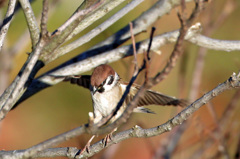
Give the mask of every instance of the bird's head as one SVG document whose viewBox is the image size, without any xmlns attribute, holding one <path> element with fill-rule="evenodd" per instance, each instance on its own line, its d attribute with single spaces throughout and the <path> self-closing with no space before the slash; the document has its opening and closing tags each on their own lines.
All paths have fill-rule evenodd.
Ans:
<svg viewBox="0 0 240 159">
<path fill-rule="evenodd" d="M 118 75 L 113 69 L 111 66 L 105 64 L 101 64 L 103 65 L 100 65 L 94 69 L 92 74 L 91 77 L 91 91 L 93 95 L 97 92 L 102 93 L 110 90 L 116 85 L 119 80 L 119 76 Z"/>
</svg>

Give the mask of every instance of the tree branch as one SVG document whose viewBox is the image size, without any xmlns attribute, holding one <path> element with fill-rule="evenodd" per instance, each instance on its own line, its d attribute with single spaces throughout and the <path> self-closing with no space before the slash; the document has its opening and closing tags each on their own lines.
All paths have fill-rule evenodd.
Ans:
<svg viewBox="0 0 240 159">
<path fill-rule="evenodd" d="M 98 20 L 102 17 L 103 17 L 123 2 L 126 0 L 105 0 L 103 6 L 102 5 L 99 9 L 92 13 L 86 16 L 79 24 L 69 36 L 67 39 L 68 40 L 69 40 L 82 31 L 92 24 Z"/>
<path fill-rule="evenodd" d="M 102 2 L 101 1 L 93 5 L 86 9 L 82 10 L 78 10 L 71 16 L 69 20 L 68 19 L 64 25 L 65 30 L 57 30 L 53 33 L 52 34 L 51 38 L 50 38 L 48 43 L 44 48 L 41 54 L 40 59 L 43 63 L 48 63 L 46 62 L 57 54 L 56 50 L 65 42 L 67 38 L 78 25 L 83 18 L 88 14 L 93 11 L 98 9 Z"/>
<path fill-rule="evenodd" d="M 45 39 L 45 40 L 49 40 L 48 30 L 47 29 L 48 13 L 48 2 L 49 4 L 48 0 L 43 0 L 43 7 L 42 11 L 41 26 L 40 24 L 41 30 L 41 37 Z"/>
<path fill-rule="evenodd" d="M 98 35 L 125 15 L 132 10 L 138 5 L 144 1 L 145 0 L 134 0 L 132 1 L 126 5 L 126 6 L 116 13 L 111 17 L 95 28 L 88 33 L 71 43 L 65 46 L 61 47 L 53 57 L 48 61 L 46 61 L 46 63 L 50 62 L 54 60 L 60 56 L 61 56 L 67 53 L 88 42 Z"/>
<path fill-rule="evenodd" d="M 67 27 L 75 21 L 77 21 L 77 19 L 82 19 L 83 17 L 84 16 L 89 13 L 89 8 L 97 2 L 99 0 L 84 0 L 84 1 L 78 8 L 72 16 L 63 24 L 56 30 L 53 33 L 53 35 L 59 33 L 60 31 L 60 33 L 64 31 L 66 28 L 67 30 Z M 90 10 L 92 10 L 91 8 Z"/>
<path fill-rule="evenodd" d="M 33 68 L 37 62 L 38 58 L 39 57 L 44 44 L 45 43 L 41 40 L 40 40 L 36 47 L 36 48 L 32 54 L 30 55 L 28 60 L 23 67 L 18 75 L 9 87 L 11 91 L 9 92 L 8 93 L 9 89 L 3 93 L 0 100 L 2 104 L 0 110 L 0 120 L 2 120 L 5 116 L 11 109 L 18 99 L 22 94 L 27 85 L 27 80 L 31 80 L 32 77 L 30 75 L 32 72 Z M 6 96 L 5 93 L 9 94 L 9 96 Z M 34 74 L 35 73 L 31 74 L 34 75 Z"/>
<path fill-rule="evenodd" d="M 135 35 L 147 30 L 156 20 L 160 18 L 164 15 L 168 14 L 172 9 L 180 4 L 180 0 L 159 0 L 149 9 L 143 13 L 137 18 L 132 22 L 134 27 L 133 32 Z M 122 44 L 127 40 L 130 39 L 131 34 L 129 28 L 127 24 L 125 27 L 120 30 L 115 34 L 111 36 L 102 42 L 101 42 L 93 47 L 94 48 L 100 48 L 104 46 L 107 46 L 108 49 L 114 49 Z M 186 2 L 190 2 L 193 0 L 186 0 Z M 101 49 L 103 50 L 106 51 L 106 48 Z"/>
<path fill-rule="evenodd" d="M 146 129 L 142 129 L 141 127 L 137 126 L 131 129 L 118 133 L 112 137 L 112 140 L 108 142 L 107 147 L 120 142 L 127 139 L 132 138 L 144 138 L 149 137 L 156 136 L 169 131 L 174 127 L 181 124 L 186 120 L 196 111 L 212 99 L 216 97 L 221 93 L 225 91 L 240 87 L 240 72 L 237 76 L 234 72 L 229 79 L 224 82 L 220 84 L 212 90 L 207 93 L 183 110 L 177 115 L 165 123 L 161 125 L 152 128 Z M 62 142 L 77 136 L 86 132 L 84 126 L 81 126 L 65 133 L 45 141 L 31 148 L 25 150 L 11 151 L 0 151 L 0 155 L 3 159 L 6 157 L 21 156 L 24 154 L 32 154 L 27 157 L 46 157 L 67 156 L 73 159 L 75 155 L 78 150 L 75 148 L 56 148 L 43 150 L 51 146 L 56 145 Z M 89 153 L 85 152 L 79 158 L 89 157 L 104 149 L 102 141 L 100 141 L 89 147 Z"/>
<path fill-rule="evenodd" d="M 46 43 L 45 38 L 41 37 L 41 38 L 38 42 L 35 49 L 34 49 L 33 53 L 31 53 L 27 60 L 21 69 L 18 75 L 11 84 L 1 97 L 0 102 L 1 100 L 0 116 L 0 120 L 2 120 L 11 109 L 24 92 L 26 88 L 31 82 L 38 70 L 42 67 L 42 63 L 38 60 L 40 56 L 42 50 L 45 44 Z M 46 4 L 47 0 L 44 0 L 43 12 L 42 17 L 41 26 L 44 26 L 47 20 L 46 15 L 46 7 L 45 2 Z M 45 34 L 46 30 L 42 27 L 41 34 L 40 32 L 41 35 Z M 36 68 L 37 66 L 37 69 L 33 69 Z"/>
<path fill-rule="evenodd" d="M 9 0 L 9 2 L 7 12 L 5 18 L 0 26 L 0 52 L 2 49 L 3 43 L 9 28 L 11 22 L 14 14 L 14 10 L 16 5 L 16 0 Z"/>
<path fill-rule="evenodd" d="M 19 0 L 19 1 L 21 5 L 26 19 L 30 34 L 33 48 L 35 47 L 39 39 L 40 33 L 40 32 L 35 16 L 30 3 L 29 0 Z"/>
</svg>

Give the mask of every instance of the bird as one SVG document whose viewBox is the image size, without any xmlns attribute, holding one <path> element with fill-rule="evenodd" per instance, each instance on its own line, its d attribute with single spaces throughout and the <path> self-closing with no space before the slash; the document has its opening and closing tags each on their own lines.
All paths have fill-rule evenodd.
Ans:
<svg viewBox="0 0 240 159">
<path fill-rule="evenodd" d="M 109 65 L 105 64 L 101 64 L 94 69 L 91 75 L 81 75 L 65 76 L 64 81 L 67 81 L 73 84 L 76 84 L 85 88 L 89 89 L 91 94 L 93 106 L 93 123 L 97 123 L 101 121 L 101 120 L 109 115 L 115 110 L 117 105 L 125 91 L 127 87 L 128 83 L 123 81 L 115 70 Z M 154 112 L 147 108 L 142 106 L 153 105 L 170 106 L 170 105 L 174 106 L 178 106 L 185 107 L 187 104 L 186 100 L 182 99 L 178 99 L 174 97 L 162 94 L 162 93 L 151 90 L 147 90 L 144 95 L 144 96 L 139 99 L 136 108 L 134 108 L 133 112 L 154 113 Z M 131 87 L 129 92 L 122 105 L 115 116 L 109 121 L 112 122 L 119 118 L 123 112 L 126 108 L 128 104 L 134 97 L 140 88 L 140 86 L 134 83 Z"/>
</svg>

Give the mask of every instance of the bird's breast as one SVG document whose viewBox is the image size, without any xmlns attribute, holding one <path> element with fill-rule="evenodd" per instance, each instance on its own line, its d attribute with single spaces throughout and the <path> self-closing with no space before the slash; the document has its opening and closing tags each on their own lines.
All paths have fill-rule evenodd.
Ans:
<svg viewBox="0 0 240 159">
<path fill-rule="evenodd" d="M 114 110 L 117 105 L 119 101 L 122 96 L 122 91 L 121 87 L 117 86 L 115 87 L 113 87 L 112 90 L 104 92 L 101 93 L 97 92 L 93 95 L 92 94 L 93 104 L 94 111 L 95 115 L 97 113 L 103 114 L 101 115 L 106 116 L 108 115 Z"/>
</svg>

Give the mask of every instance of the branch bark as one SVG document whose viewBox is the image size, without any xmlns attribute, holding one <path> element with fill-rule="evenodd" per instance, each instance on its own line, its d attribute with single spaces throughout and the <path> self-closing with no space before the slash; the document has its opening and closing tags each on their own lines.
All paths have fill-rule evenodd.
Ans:
<svg viewBox="0 0 240 159">
<path fill-rule="evenodd" d="M 6 94 L 9 96 L 1 96 L 1 100 L 0 98 L 1 103 L 0 116 L 0 120 L 1 120 L 6 117 L 5 116 L 11 109 L 16 102 L 23 93 L 23 92 L 27 85 L 27 80 L 30 85 L 30 82 L 32 77 L 30 76 L 31 74 L 35 76 L 36 72 L 32 72 L 33 68 L 36 65 L 34 64 L 40 65 L 40 66 L 37 67 L 41 67 L 41 62 L 37 64 L 38 58 L 44 45 L 44 41 L 40 40 L 36 47 L 36 48 L 33 53 L 32 52 L 28 59 L 28 60 L 21 70 L 17 77 L 15 79 L 9 87 L 11 89 L 7 89 L 3 94 L 7 93 Z"/>
<path fill-rule="evenodd" d="M 22 7 L 24 14 L 25 15 L 29 30 L 31 38 L 33 48 L 35 45 L 36 47 L 36 45 L 39 40 L 40 31 L 38 25 L 33 11 L 30 3 L 29 0 L 19 0 L 20 3 Z"/>
<path fill-rule="evenodd" d="M 114 23 L 125 15 L 132 10 L 138 5 L 144 1 L 145 0 L 134 0 L 128 4 L 123 8 L 115 14 L 110 18 L 97 27 L 92 30 L 88 33 L 71 43 L 66 46 L 61 47 L 53 57 L 48 61 L 46 61 L 46 63 L 50 62 L 63 55 L 90 41 L 91 40 L 105 30 Z"/>
<path fill-rule="evenodd" d="M 0 26 L 0 52 L 1 52 L 3 44 L 4 41 L 10 25 L 14 14 L 14 12 L 16 5 L 16 0 L 10 0 L 8 5 L 8 9 L 5 17 L 2 24 Z"/>
</svg>

